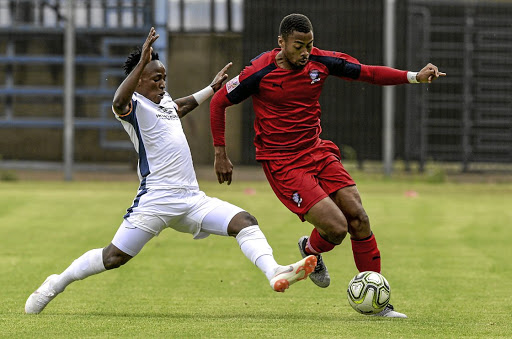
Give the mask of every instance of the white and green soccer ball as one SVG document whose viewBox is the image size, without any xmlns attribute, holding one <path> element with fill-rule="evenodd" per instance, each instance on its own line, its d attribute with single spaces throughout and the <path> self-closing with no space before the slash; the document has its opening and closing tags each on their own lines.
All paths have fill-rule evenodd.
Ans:
<svg viewBox="0 0 512 339">
<path fill-rule="evenodd" d="M 358 312 L 364 314 L 375 314 L 380 312 L 388 305 L 390 298 L 390 285 L 384 276 L 379 273 L 371 271 L 365 271 L 357 274 L 350 282 L 348 286 L 347 292 L 349 304 Z"/>
</svg>

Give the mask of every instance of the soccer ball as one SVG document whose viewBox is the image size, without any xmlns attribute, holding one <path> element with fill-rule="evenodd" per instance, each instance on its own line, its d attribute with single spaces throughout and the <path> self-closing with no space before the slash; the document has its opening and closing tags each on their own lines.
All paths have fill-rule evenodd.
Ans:
<svg viewBox="0 0 512 339">
<path fill-rule="evenodd" d="M 350 282 L 348 286 L 347 292 L 349 304 L 358 312 L 364 314 L 375 314 L 380 312 L 388 305 L 390 298 L 390 285 L 384 276 L 376 272 L 370 271 L 365 271 L 357 274 Z"/>
</svg>

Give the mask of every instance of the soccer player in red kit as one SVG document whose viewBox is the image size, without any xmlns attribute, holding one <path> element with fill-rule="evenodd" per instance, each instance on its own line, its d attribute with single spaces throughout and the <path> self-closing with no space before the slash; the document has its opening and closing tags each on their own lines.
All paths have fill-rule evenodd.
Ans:
<svg viewBox="0 0 512 339">
<path fill-rule="evenodd" d="M 233 167 L 225 148 L 225 111 L 227 107 L 239 103 L 252 96 L 255 115 L 254 127 L 255 133 L 256 160 L 260 162 L 271 187 L 282 203 L 302 220 L 314 225 L 311 235 L 299 238 L 299 248 L 303 257 L 312 254 L 317 256 L 317 266 L 309 278 L 320 287 L 330 286 L 330 276 L 320 254 L 340 245 L 348 232 L 351 238 L 353 254 L 358 271 L 381 271 L 381 257 L 370 223 L 354 181 L 342 165 L 339 148 L 331 141 L 321 139 L 320 110 L 319 98 L 326 79 L 330 74 L 349 81 L 355 80 L 381 85 L 394 85 L 410 83 L 429 83 L 440 76 L 444 76 L 435 65 L 428 64 L 418 72 L 409 72 L 382 66 L 365 65 L 349 55 L 338 52 L 323 50 L 313 47 L 313 28 L 309 19 L 301 14 L 290 14 L 282 20 L 279 30 L 278 43 L 280 47 L 256 57 L 240 74 L 228 82 L 215 94 L 210 103 L 211 125 L 215 151 L 215 169 L 219 183 L 231 184 Z M 405 314 L 394 311 L 390 304 L 378 316 L 406 318 Z"/>
</svg>

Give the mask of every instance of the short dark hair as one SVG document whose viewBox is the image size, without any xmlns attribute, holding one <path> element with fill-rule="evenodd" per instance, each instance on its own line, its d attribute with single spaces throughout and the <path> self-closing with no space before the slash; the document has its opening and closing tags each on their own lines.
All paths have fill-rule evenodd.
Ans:
<svg viewBox="0 0 512 339">
<path fill-rule="evenodd" d="M 124 71 L 126 76 L 130 74 L 132 70 L 133 70 L 140 60 L 141 56 L 142 50 L 140 47 L 136 47 L 130 54 L 127 58 L 123 66 Z M 159 56 L 158 53 L 153 51 L 151 54 L 151 60 L 159 60 Z"/>
<path fill-rule="evenodd" d="M 312 25 L 308 17 L 302 14 L 298 14 L 294 13 L 288 15 L 283 18 L 280 24 L 279 30 L 279 34 L 285 41 L 287 37 L 295 31 L 303 33 L 308 33 L 313 30 Z"/>
</svg>

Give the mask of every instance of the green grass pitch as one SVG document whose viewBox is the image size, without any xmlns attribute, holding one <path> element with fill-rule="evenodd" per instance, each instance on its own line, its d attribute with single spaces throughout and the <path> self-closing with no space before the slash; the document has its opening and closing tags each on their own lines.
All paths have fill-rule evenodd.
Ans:
<svg viewBox="0 0 512 339">
<path fill-rule="evenodd" d="M 138 256 L 122 268 L 100 274 L 72 284 L 39 315 L 24 315 L 24 304 L 27 298 L 51 273 L 59 273 L 76 258 L 89 249 L 103 247 L 110 242 L 136 192 L 138 182 L 0 182 L 0 337 L 11 338 L 200 338 L 492 338 L 512 336 L 512 184 L 436 184 L 419 181 L 366 179 L 356 180 L 382 254 L 384 275 L 391 285 L 391 302 L 397 310 L 407 314 L 409 319 L 386 319 L 363 316 L 351 309 L 346 298 L 347 284 L 356 272 L 348 239 L 333 251 L 323 255 L 332 279 L 330 288 L 320 289 L 309 280 L 297 283 L 283 294 L 273 292 L 263 274 L 244 257 L 233 238 L 212 236 L 195 242 L 190 235 L 167 230 L 148 244 Z M 201 182 L 201 188 L 207 193 L 241 206 L 256 216 L 274 251 L 277 261 L 284 264 L 300 260 L 296 243 L 299 237 L 310 233 L 311 225 L 301 222 L 281 205 L 265 182 L 235 182 L 229 187 L 212 182 Z"/>
</svg>

